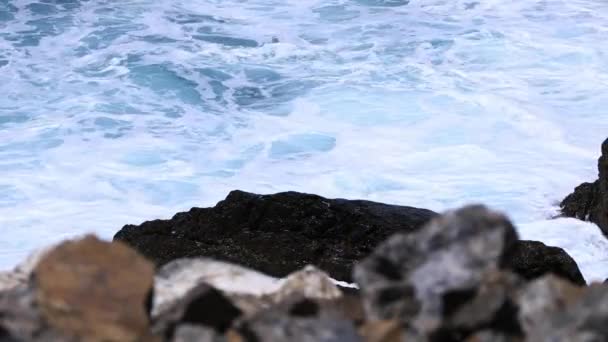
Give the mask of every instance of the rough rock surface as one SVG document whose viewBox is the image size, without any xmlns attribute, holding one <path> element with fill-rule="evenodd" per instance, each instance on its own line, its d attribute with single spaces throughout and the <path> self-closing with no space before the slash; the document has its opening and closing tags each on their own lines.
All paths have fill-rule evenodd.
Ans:
<svg viewBox="0 0 608 342">
<path fill-rule="evenodd" d="M 152 314 L 153 318 L 160 315 L 179 301 L 190 291 L 201 284 L 207 284 L 221 291 L 227 296 L 242 310 L 247 313 L 251 313 L 293 297 L 299 297 L 323 300 L 335 300 L 343 297 L 343 292 L 328 275 L 312 266 L 308 266 L 301 270 L 291 274 L 284 279 L 278 279 L 244 267 L 229 263 L 206 258 L 185 258 L 170 262 L 159 269 L 155 278 L 155 287 Z"/>
<path fill-rule="evenodd" d="M 17 286 L 26 284 L 33 270 L 38 263 L 54 246 L 48 246 L 34 252 L 12 270 L 0 272 L 0 291 L 8 290 Z"/>
<path fill-rule="evenodd" d="M 592 183 L 583 183 L 575 188 L 574 192 L 566 197 L 560 204 L 563 215 L 593 222 L 598 225 L 605 235 L 608 235 L 608 138 L 603 143 L 601 149 L 601 156 L 598 161 L 598 179 Z"/>
<path fill-rule="evenodd" d="M 206 328 L 202 326 L 187 324 L 182 324 L 175 329 L 174 335 L 171 342 L 219 342 L 226 341 L 219 334 L 212 329 Z"/>
<path fill-rule="evenodd" d="M 172 261 L 159 269 L 155 277 L 154 294 L 152 317 L 157 316 L 182 298 L 191 290 L 199 285 L 204 283 L 216 288 L 229 295 L 251 296 L 257 298 L 277 291 L 280 286 L 280 279 L 237 265 L 206 258 L 184 258 Z"/>
<path fill-rule="evenodd" d="M 586 285 L 586 282 L 577 265 L 574 259 L 561 248 L 557 247 L 547 246 L 541 242 L 535 241 L 523 241 L 519 240 L 514 246 L 507 250 L 505 258 L 505 267 L 511 270 L 526 279 L 531 280 L 542 276 L 548 273 L 551 273 L 566 279 L 578 285 Z"/>
<path fill-rule="evenodd" d="M 206 258 L 179 259 L 163 265 L 153 279 L 154 265 L 124 244 L 103 242 L 93 237 L 63 243 L 44 254 L 40 262 L 33 262 L 17 270 L 19 280 L 0 290 L 0 342 L 110 342 L 114 341 L 179 342 L 262 342 L 284 341 L 305 342 L 446 342 L 608 341 L 608 286 L 600 283 L 582 287 L 575 263 L 560 249 L 553 249 L 536 242 L 518 241 L 514 228 L 507 218 L 482 206 L 469 206 L 434 218 L 423 227 L 407 233 L 397 233 L 381 244 L 354 269 L 361 290 L 344 291 L 322 270 L 309 266 L 280 279 L 237 265 Z"/>
<path fill-rule="evenodd" d="M 52 341 L 57 340 L 57 333 L 50 330 L 38 309 L 36 302 L 34 289 L 29 286 L 17 286 L 0 292 L 0 330 L 2 333 L 0 336 L 0 342 L 5 340 L 34 341 L 42 341 L 47 340 Z"/>
<path fill-rule="evenodd" d="M 434 219 L 422 229 L 414 233 L 395 235 L 376 249 L 373 254 L 356 266 L 355 279 L 361 288 L 368 317 L 373 320 L 399 319 L 427 332 L 437 330 L 445 312 L 451 312 L 465 300 L 472 298 L 477 287 L 486 272 L 498 269 L 504 262 L 505 250 L 511 247 L 517 240 L 517 233 L 507 218 L 482 206 L 469 206 Z"/>
<path fill-rule="evenodd" d="M 450 295 L 451 306 L 444 307 L 443 318 L 440 328 L 432 333 L 433 339 L 437 341 L 460 341 L 472 335 L 483 331 L 506 338 L 514 339 L 523 337 L 523 332 L 518 320 L 518 310 L 516 302 L 516 295 L 519 288 L 523 285 L 523 281 L 516 275 L 506 272 L 491 271 L 486 273 L 477 288 L 472 292 L 457 292 Z"/>
<path fill-rule="evenodd" d="M 41 257 L 39 263 L 35 262 L 38 257 L 30 258 L 31 262 L 24 265 L 35 265 L 32 276 L 27 277 L 27 282 L 0 292 L 0 329 L 15 339 L 25 341 L 136 341 L 144 339 L 148 341 L 157 341 L 150 333 L 149 325 L 148 304 L 152 291 L 154 266 L 124 244 L 103 242 L 91 236 L 82 239 L 64 242 L 51 250 L 37 255 Z"/>
<path fill-rule="evenodd" d="M 37 302 L 45 319 L 52 327 L 68 336 L 76 336 L 85 340 L 90 339 L 113 341 L 136 341 L 146 337 L 149 330 L 149 319 L 146 304 L 150 297 L 153 286 L 154 268 L 152 264 L 122 243 L 109 243 L 90 236 L 81 240 L 65 242 L 44 256 L 34 270 L 36 284 Z"/>
<path fill-rule="evenodd" d="M 219 333 L 223 333 L 230 328 L 235 320 L 242 315 L 241 310 L 236 307 L 226 296 L 216 289 L 206 284 L 202 283 L 190 290 L 169 308 L 156 317 L 153 326 L 153 330 L 155 334 L 161 334 L 165 336 L 173 336 L 177 325 L 182 324 L 199 325 L 213 330 Z"/>
<path fill-rule="evenodd" d="M 584 295 L 584 289 L 575 286 L 571 283 L 565 280 L 552 275 L 548 275 L 527 284 L 518 296 L 519 318 L 522 327 L 526 334 L 533 334 L 540 331 L 551 329 L 551 324 L 547 318 L 556 312 L 561 311 L 577 302 Z"/>
<path fill-rule="evenodd" d="M 553 276 L 546 276 L 531 283 L 523 290 L 519 300 L 520 314 L 520 319 L 525 330 L 529 341 L 547 341 L 555 342 L 578 341 L 608 341 L 608 287 L 602 284 L 593 284 L 586 288 L 582 288 L 574 286 L 565 281 Z"/>
<path fill-rule="evenodd" d="M 342 316 L 336 311 L 323 309 L 317 302 L 307 299 L 291 301 L 287 305 L 281 304 L 260 312 L 239 323 L 236 328 L 239 334 L 247 341 L 282 342 L 286 341 L 301 342 L 363 342 L 352 320 Z"/>
<path fill-rule="evenodd" d="M 177 214 L 171 220 L 158 220 L 146 222 L 139 226 L 127 225 L 115 235 L 114 240 L 124 241 L 159 265 L 184 257 L 206 256 L 240 264 L 276 277 L 283 277 L 310 264 L 314 265 L 327 272 L 335 279 L 350 281 L 353 264 L 369 254 L 376 245 L 398 231 L 415 231 L 437 214 L 429 210 L 357 200 L 327 199 L 316 195 L 288 192 L 269 195 L 258 195 L 241 191 L 233 191 L 213 208 L 193 208 L 189 211 Z"/>
<path fill-rule="evenodd" d="M 327 274 L 313 266 L 309 265 L 303 269 L 293 273 L 286 277 L 284 281 L 281 281 L 281 287 L 274 293 L 270 294 L 275 302 L 281 302 L 295 295 L 301 296 L 312 299 L 321 299 L 330 300 L 342 297 L 342 293 Z"/>
<path fill-rule="evenodd" d="M 402 341 L 404 337 L 403 324 L 397 320 L 386 320 L 384 321 L 370 321 L 361 326 L 359 330 L 360 334 L 366 342 L 398 342 Z"/>
</svg>

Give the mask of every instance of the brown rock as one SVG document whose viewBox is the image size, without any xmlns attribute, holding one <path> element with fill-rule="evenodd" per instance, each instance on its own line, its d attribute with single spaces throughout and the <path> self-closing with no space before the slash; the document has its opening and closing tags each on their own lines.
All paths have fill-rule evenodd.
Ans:
<svg viewBox="0 0 608 342">
<path fill-rule="evenodd" d="M 467 338 L 465 342 L 522 342 L 526 340 L 521 337 L 515 337 L 502 334 L 496 332 L 491 330 L 484 330 L 473 335 Z"/>
<path fill-rule="evenodd" d="M 365 342 L 399 342 L 403 341 L 403 329 L 402 325 L 399 321 L 393 320 L 388 320 L 386 321 L 372 321 L 368 322 L 359 329 L 360 334 L 363 336 Z"/>
<path fill-rule="evenodd" d="M 42 315 L 51 327 L 67 336 L 73 336 L 86 341 L 149 341 L 153 339 L 148 335 L 149 321 L 146 305 L 150 297 L 153 286 L 154 268 L 152 264 L 124 244 L 104 242 L 93 236 L 88 236 L 80 240 L 64 242 L 45 256 L 35 268 L 34 273 L 36 284 L 36 298 Z"/>
<path fill-rule="evenodd" d="M 246 341 L 242 335 L 235 330 L 231 329 L 229 329 L 226 333 L 225 335 L 226 339 L 227 342 L 246 342 Z"/>
</svg>

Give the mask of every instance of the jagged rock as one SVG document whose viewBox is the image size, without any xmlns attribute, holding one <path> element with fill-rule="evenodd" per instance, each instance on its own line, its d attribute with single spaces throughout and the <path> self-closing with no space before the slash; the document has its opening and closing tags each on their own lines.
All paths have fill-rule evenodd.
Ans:
<svg viewBox="0 0 608 342">
<path fill-rule="evenodd" d="M 34 273 L 35 279 L 36 303 L 45 322 L 54 330 L 60 332 L 63 336 L 72 337 L 88 341 L 137 341 L 141 340 L 154 341 L 153 337 L 148 335 L 149 323 L 146 302 L 150 297 L 153 284 L 153 265 L 121 242 L 110 243 L 99 240 L 91 235 L 81 240 L 64 242 L 45 255 L 35 268 Z"/>
<path fill-rule="evenodd" d="M 342 298 L 343 293 L 328 275 L 312 266 L 308 266 L 301 270 L 290 275 L 285 279 L 278 279 L 241 266 L 206 258 L 185 258 L 173 261 L 160 268 L 155 278 L 155 294 L 153 303 L 152 316 L 156 317 L 169 308 L 186 295 L 186 293 L 200 284 L 206 283 L 223 292 L 237 306 L 244 312 L 250 314 L 278 303 L 292 297 L 300 297 L 329 300 Z"/>
<path fill-rule="evenodd" d="M 442 318 L 446 312 L 453 312 L 466 300 L 472 298 L 485 273 L 499 268 L 504 262 L 505 251 L 517 241 L 517 233 L 507 218 L 482 206 L 469 206 L 434 219 L 419 231 L 408 234 L 397 234 L 382 244 L 367 258 L 356 267 L 354 276 L 361 289 L 368 318 L 372 320 L 383 320 L 398 319 L 411 325 L 424 332 L 430 332 L 439 328 Z"/>
<path fill-rule="evenodd" d="M 520 318 L 529 341 L 550 341 L 555 342 L 578 341 L 608 341 L 608 296 L 608 287 L 602 284 L 593 284 L 588 287 L 577 287 L 554 276 L 546 276 L 532 282 L 523 290 L 519 300 Z"/>
<path fill-rule="evenodd" d="M 439 328 L 432 333 L 432 341 L 461 341 L 479 332 L 486 331 L 486 335 L 499 336 L 509 339 L 523 338 L 523 332 L 518 320 L 518 308 L 516 302 L 516 295 L 519 288 L 523 285 L 523 281 L 517 276 L 508 272 L 489 271 L 485 274 L 481 282 L 474 291 L 458 291 L 450 293 L 449 297 L 444 297 L 444 305 L 443 320 Z M 484 339 L 485 334 L 478 337 Z"/>
<path fill-rule="evenodd" d="M 254 316 L 240 322 L 236 328 L 237 332 L 247 341 L 281 342 L 285 341 L 300 342 L 363 342 L 351 320 L 341 316 L 336 311 L 328 310 L 309 298 L 286 305 L 278 305 L 266 310 L 259 312 Z"/>
<path fill-rule="evenodd" d="M 300 295 L 306 298 L 315 299 L 336 299 L 342 297 L 342 293 L 327 274 L 313 266 L 308 265 L 302 270 L 291 274 L 283 281 L 281 286 L 276 292 L 271 294 L 275 302 L 280 302 L 294 295 Z"/>
<path fill-rule="evenodd" d="M 563 215 L 593 222 L 598 225 L 605 235 L 608 235 L 608 138 L 602 143 L 601 156 L 598 161 L 598 179 L 592 183 L 584 183 L 575 188 L 574 192 L 566 197 L 560 204 L 561 210 Z"/>
<path fill-rule="evenodd" d="M 59 335 L 51 330 L 44 320 L 38 309 L 36 302 L 36 295 L 33 288 L 24 284 L 0 292 L 0 329 L 2 332 L 2 337 L 8 341 L 12 339 L 18 341 L 59 341 Z"/>
<path fill-rule="evenodd" d="M 179 325 L 183 324 L 198 325 L 213 329 L 217 332 L 223 333 L 229 329 L 232 324 L 242 313 L 229 299 L 216 289 L 204 283 L 200 283 L 190 290 L 170 307 L 154 318 L 153 331 L 154 333 L 166 336 L 174 336 L 175 328 Z"/>
<path fill-rule="evenodd" d="M 116 234 L 113 239 L 126 242 L 159 265 L 184 257 L 206 256 L 240 264 L 276 277 L 283 277 L 308 265 L 312 264 L 329 273 L 333 279 L 350 281 L 353 264 L 369 254 L 376 245 L 398 231 L 415 231 L 437 214 L 429 210 L 357 200 L 329 199 L 314 195 L 290 192 L 267 195 L 260 195 L 238 191 L 233 191 L 213 208 L 193 208 L 189 211 L 177 214 L 171 220 L 158 220 L 146 222 L 139 226 L 127 225 Z"/>
<path fill-rule="evenodd" d="M 508 249 L 505 258 L 505 267 L 511 270 L 526 279 L 531 280 L 542 276 L 548 273 L 554 274 L 581 286 L 586 285 L 586 282 L 575 261 L 562 248 L 547 246 L 541 242 L 535 241 L 518 241 L 514 246 Z"/>
<path fill-rule="evenodd" d="M 544 331 L 553 330 L 552 323 L 547 319 L 552 315 L 574 304 L 581 299 L 584 294 L 585 289 L 575 286 L 571 283 L 553 275 L 548 275 L 535 280 L 526 285 L 517 298 L 519 309 L 519 320 L 524 331 L 529 335 Z"/>
<path fill-rule="evenodd" d="M 232 297 L 236 295 L 240 298 L 253 298 L 257 304 L 260 297 L 277 291 L 280 287 L 280 280 L 241 266 L 229 263 L 206 258 L 185 258 L 172 261 L 159 269 L 155 278 L 155 292 L 152 314 L 155 317 L 184 297 L 188 292 L 200 284 L 205 283 L 223 292 Z"/>
</svg>

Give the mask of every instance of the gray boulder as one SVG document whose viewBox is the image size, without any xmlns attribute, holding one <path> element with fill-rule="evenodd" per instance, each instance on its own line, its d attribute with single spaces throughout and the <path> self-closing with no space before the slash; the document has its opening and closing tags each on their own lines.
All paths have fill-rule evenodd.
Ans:
<svg viewBox="0 0 608 342">
<path fill-rule="evenodd" d="M 608 291 L 608 286 L 601 284 L 594 284 L 585 288 L 579 288 L 554 276 L 547 276 L 529 283 L 522 291 L 519 299 L 520 321 L 527 337 L 528 341 L 553 342 L 581 341 L 596 342 L 608 340 Z"/>
<path fill-rule="evenodd" d="M 410 324 L 413 328 L 427 333 L 438 329 L 446 312 L 454 312 L 464 303 L 473 298 L 480 283 L 487 272 L 496 271 L 505 263 L 505 253 L 517 240 L 517 234 L 513 226 L 505 216 L 489 210 L 483 206 L 476 205 L 449 212 L 431 221 L 419 231 L 407 234 L 397 234 L 380 245 L 371 255 L 355 267 L 354 278 L 361 288 L 365 308 L 369 319 L 376 320 L 399 319 Z"/>
<path fill-rule="evenodd" d="M 352 320 L 342 315 L 338 312 L 309 299 L 301 299 L 291 298 L 286 302 L 274 306 L 242 321 L 236 326 L 236 331 L 247 341 L 282 342 L 286 341 L 297 342 L 363 342 Z"/>
</svg>

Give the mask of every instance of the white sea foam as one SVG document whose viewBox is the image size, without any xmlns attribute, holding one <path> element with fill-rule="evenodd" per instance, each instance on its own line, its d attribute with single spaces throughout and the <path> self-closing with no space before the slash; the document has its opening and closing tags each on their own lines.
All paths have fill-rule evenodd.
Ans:
<svg viewBox="0 0 608 342">
<path fill-rule="evenodd" d="M 604 47 L 608 34 L 608 4 L 597 0 L 524 0 L 506 1 L 380 0 L 120 1 L 107 0 L 39 2 L 28 0 L 0 0 L 0 163 L 0 267 L 8 268 L 38 246 L 92 230 L 109 239 L 123 224 L 164 217 L 193 206 L 212 205 L 234 188 L 266 193 L 292 189 L 334 197 L 362 198 L 443 210 L 472 202 L 482 202 L 508 213 L 519 224 L 521 235 L 564 246 L 579 262 L 588 280 L 608 277 L 602 267 L 605 241 L 595 226 L 569 221 L 547 221 L 551 210 L 578 182 L 594 179 L 598 147 L 608 129 L 608 60 Z"/>
</svg>

